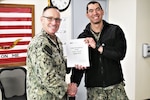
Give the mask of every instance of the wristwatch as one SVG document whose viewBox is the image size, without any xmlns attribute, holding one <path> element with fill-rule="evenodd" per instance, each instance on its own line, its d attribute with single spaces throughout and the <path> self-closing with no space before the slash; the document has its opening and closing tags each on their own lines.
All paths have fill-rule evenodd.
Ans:
<svg viewBox="0 0 150 100">
<path fill-rule="evenodd" d="M 50 4 L 53 6 L 59 7 L 58 8 L 60 11 L 61 12 L 66 10 L 69 6 L 71 2 L 71 0 L 50 0 Z"/>
</svg>

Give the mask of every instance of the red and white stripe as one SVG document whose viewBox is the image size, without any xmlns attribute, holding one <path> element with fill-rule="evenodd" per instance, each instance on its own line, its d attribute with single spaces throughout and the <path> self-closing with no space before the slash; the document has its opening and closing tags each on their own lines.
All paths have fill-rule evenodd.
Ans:
<svg viewBox="0 0 150 100">
<path fill-rule="evenodd" d="M 5 64 L 15 62 L 23 62 L 27 59 L 26 58 L 27 47 L 32 37 L 32 9 L 28 8 L 24 8 L 20 7 L 21 8 L 7 7 L 0 7 L 0 47 L 5 46 L 11 46 L 17 39 L 21 39 L 13 48 L 9 49 L 0 49 L 0 64 Z"/>
</svg>

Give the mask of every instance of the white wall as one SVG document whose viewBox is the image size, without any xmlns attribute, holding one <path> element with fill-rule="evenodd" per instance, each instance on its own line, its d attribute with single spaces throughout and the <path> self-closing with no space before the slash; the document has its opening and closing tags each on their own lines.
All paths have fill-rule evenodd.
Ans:
<svg viewBox="0 0 150 100">
<path fill-rule="evenodd" d="M 150 5 L 150 0 L 137 0 L 137 6 L 136 13 L 137 11 L 136 18 L 137 16 L 136 20 L 137 24 L 136 25 L 136 35 L 137 33 L 136 38 L 137 38 L 136 41 L 136 78 L 135 91 L 136 91 L 135 95 L 136 99 L 142 99 L 140 100 L 150 98 L 150 86 L 149 88 L 150 82 L 150 57 L 148 58 L 143 58 L 142 55 L 142 50 L 141 48 L 143 43 L 149 43 L 150 45 L 150 29 L 149 25 L 150 21 L 150 8 L 149 3 Z"/>
<path fill-rule="evenodd" d="M 150 74 L 149 76 L 150 70 L 150 58 L 144 59 L 142 56 L 142 43 L 150 43 L 150 41 L 149 37 L 150 37 L 149 31 L 149 27 L 150 19 L 149 21 L 150 16 L 149 11 L 150 13 L 150 6 L 149 8 L 150 1 L 148 0 L 109 0 L 109 18 L 108 18 L 110 22 L 119 24 L 123 29 L 125 33 L 127 40 L 127 54 L 125 60 L 121 63 L 123 63 L 123 69 L 126 82 L 126 90 L 130 100 L 141 100 L 145 99 L 150 98 L 150 90 L 149 86 L 150 82 Z"/>
<path fill-rule="evenodd" d="M 130 100 L 134 100 L 135 98 L 135 66 L 136 58 L 135 60 L 136 55 L 135 51 L 136 49 L 135 44 L 136 46 L 136 1 L 134 0 L 109 0 L 109 18 L 108 18 L 110 22 L 118 24 L 123 30 L 125 34 L 127 41 L 127 53 L 125 58 L 122 63 L 123 70 L 125 79 L 126 87 L 125 87 L 127 94 L 128 95 Z"/>
</svg>

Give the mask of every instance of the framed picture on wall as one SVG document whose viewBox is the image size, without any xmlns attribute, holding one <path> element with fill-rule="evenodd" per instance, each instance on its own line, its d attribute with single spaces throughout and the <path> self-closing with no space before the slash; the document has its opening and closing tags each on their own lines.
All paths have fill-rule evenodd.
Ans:
<svg viewBox="0 0 150 100">
<path fill-rule="evenodd" d="M 16 4 L 0 4 L 0 67 L 5 67 L 18 66 L 22 66 L 26 65 L 27 47 L 30 41 L 34 35 L 35 33 L 34 9 L 34 5 Z"/>
</svg>

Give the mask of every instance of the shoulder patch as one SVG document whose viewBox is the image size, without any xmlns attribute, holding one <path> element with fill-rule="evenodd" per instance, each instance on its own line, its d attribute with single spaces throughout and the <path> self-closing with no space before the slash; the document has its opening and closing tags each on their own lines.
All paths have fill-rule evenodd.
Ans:
<svg viewBox="0 0 150 100">
<path fill-rule="evenodd" d="M 43 53 L 44 52 L 49 55 L 51 56 L 52 55 L 52 51 L 46 44 L 43 49 Z"/>
</svg>

